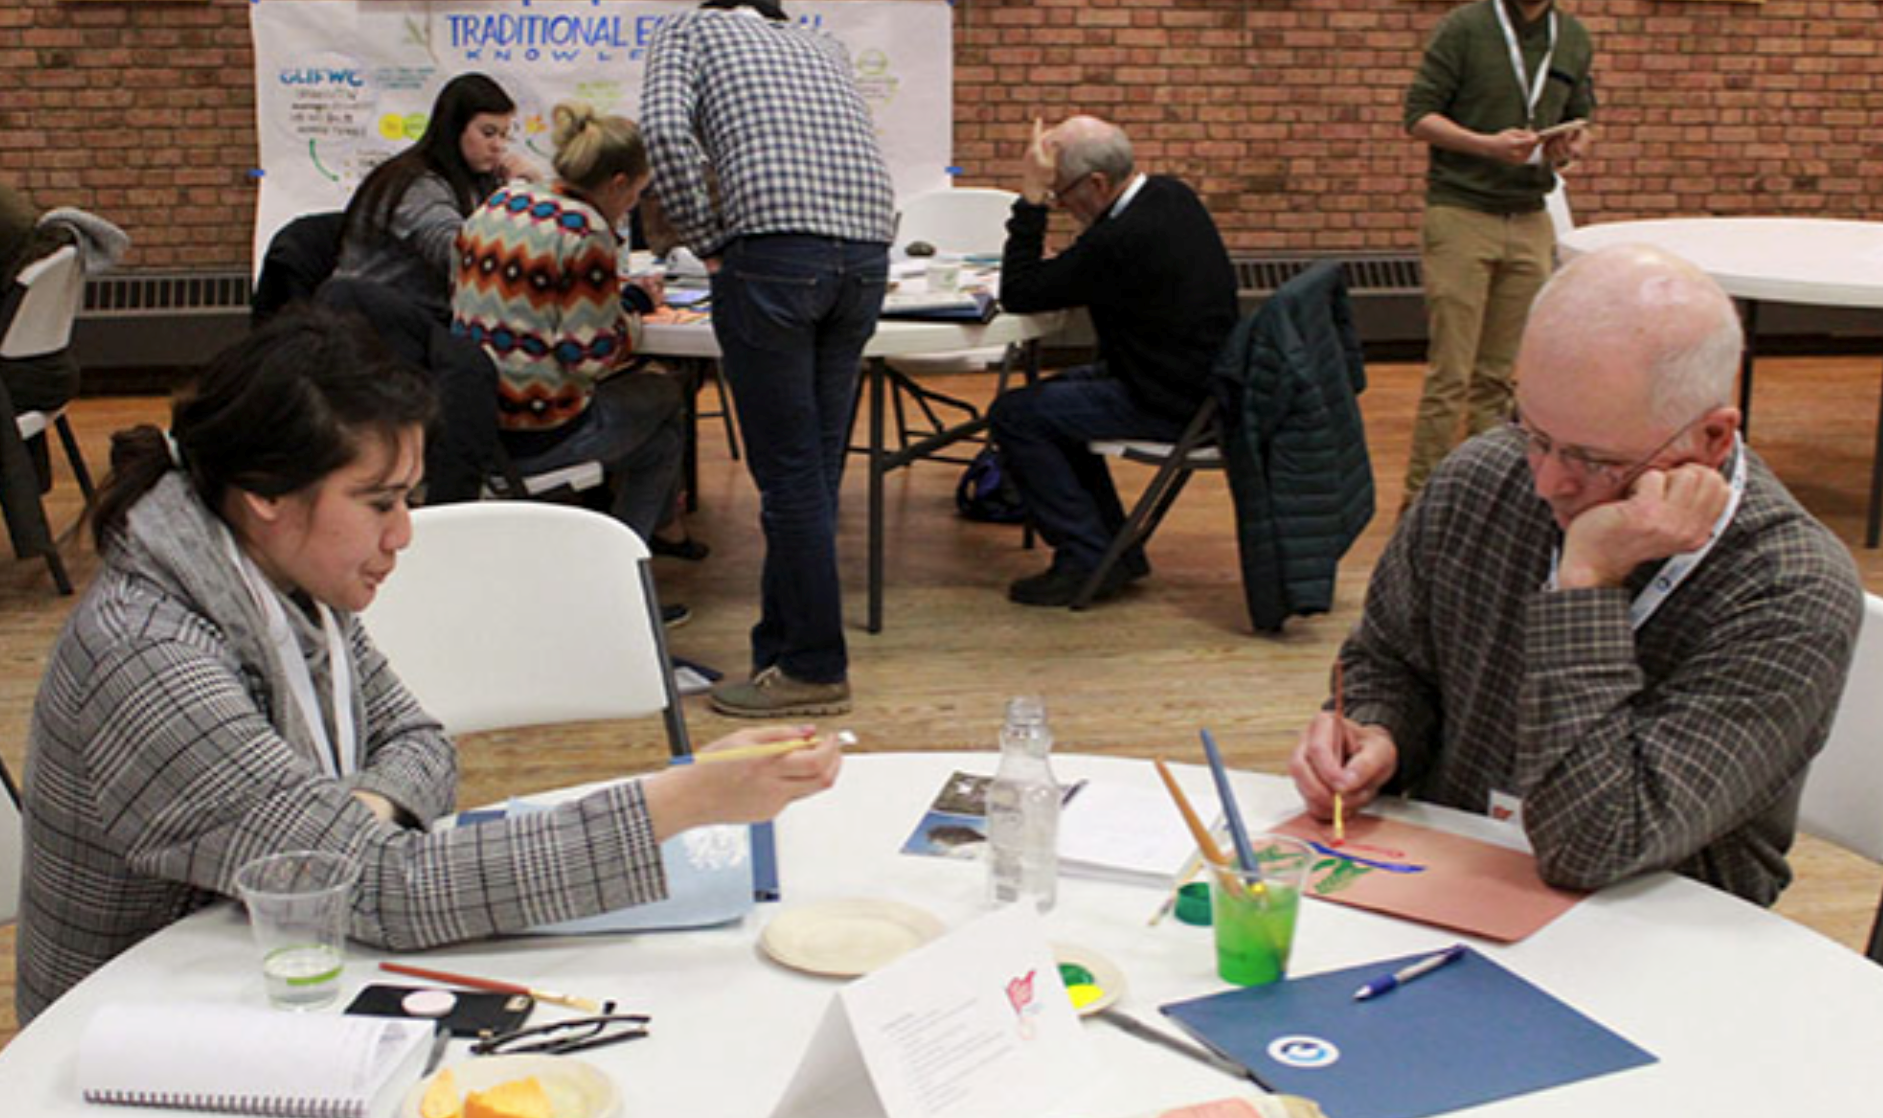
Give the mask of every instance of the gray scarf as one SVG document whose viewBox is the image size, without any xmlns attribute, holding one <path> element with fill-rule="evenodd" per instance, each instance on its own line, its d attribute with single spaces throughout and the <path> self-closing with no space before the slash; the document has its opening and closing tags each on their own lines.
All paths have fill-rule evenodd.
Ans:
<svg viewBox="0 0 1883 1118">
<path fill-rule="evenodd" d="M 317 769 L 324 766 L 320 750 L 295 708 L 295 699 L 267 635 L 267 625 L 240 572 L 235 569 L 221 540 L 230 528 L 202 502 L 183 473 L 172 469 L 129 511 L 125 529 L 105 556 L 107 563 L 159 583 L 220 629 L 231 655 L 263 683 L 266 715 L 282 737 Z M 318 623 L 293 599 L 277 592 L 322 704 L 331 701 L 331 674 L 326 639 Z M 366 726 L 363 698 L 357 686 L 349 696 L 355 726 Z M 336 610 L 343 634 L 351 634 L 351 616 Z M 332 732 L 331 710 L 322 709 L 319 716 Z"/>
</svg>

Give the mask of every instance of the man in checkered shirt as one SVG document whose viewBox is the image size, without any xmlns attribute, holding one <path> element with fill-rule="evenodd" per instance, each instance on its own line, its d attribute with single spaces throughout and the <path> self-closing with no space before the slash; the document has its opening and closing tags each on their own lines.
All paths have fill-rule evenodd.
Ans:
<svg viewBox="0 0 1883 1118">
<path fill-rule="evenodd" d="M 1643 246 L 1622 246 L 1577 259 L 1548 283 L 1533 307 L 1517 359 L 1519 419 L 1454 451 L 1401 521 L 1372 578 L 1363 616 L 1343 647 L 1346 724 L 1324 710 L 1304 731 L 1290 770 L 1312 815 L 1331 819 L 1336 791 L 1349 812 L 1392 792 L 1521 821 L 1547 882 L 1592 890 L 1637 873 L 1668 869 L 1768 905 L 1791 879 L 1787 859 L 1808 762 L 1824 742 L 1843 687 L 1862 612 L 1862 588 L 1847 549 L 1797 503 L 1738 435 L 1740 416 L 1730 399 L 1743 341 L 1733 305 L 1715 283 L 1688 263 Z"/>
<path fill-rule="evenodd" d="M 724 682 L 711 697 L 716 711 L 743 718 L 842 713 L 851 705 L 835 548 L 838 493 L 861 353 L 874 331 L 887 281 L 887 250 L 894 233 L 894 190 L 845 51 L 834 39 L 789 21 L 777 0 L 710 0 L 701 9 L 668 17 L 650 43 L 641 112 L 654 170 L 654 189 L 667 219 L 712 273 L 712 322 L 745 437 L 748 464 L 761 496 L 766 544 L 760 619 L 752 632 L 752 678 Z"/>
</svg>

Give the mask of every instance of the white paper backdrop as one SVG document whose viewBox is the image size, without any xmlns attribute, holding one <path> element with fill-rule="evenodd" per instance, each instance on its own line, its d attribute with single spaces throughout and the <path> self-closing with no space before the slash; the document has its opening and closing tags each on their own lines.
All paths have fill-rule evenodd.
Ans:
<svg viewBox="0 0 1883 1118">
<path fill-rule="evenodd" d="M 647 45 L 663 17 L 697 6 L 692 0 L 261 0 L 250 5 L 262 178 L 256 219 L 254 259 L 258 268 L 268 241 L 279 227 L 301 213 L 342 209 L 366 171 L 419 137 L 438 89 L 459 72 L 481 71 L 497 79 L 519 104 L 515 141 L 547 163 L 550 155 L 548 111 L 557 101 L 578 96 L 603 111 L 636 118 Z M 792 0 L 787 9 L 796 19 L 820 27 L 846 43 L 900 197 L 947 186 L 952 122 L 952 27 L 949 5 L 941 0 L 918 2 Z"/>
</svg>

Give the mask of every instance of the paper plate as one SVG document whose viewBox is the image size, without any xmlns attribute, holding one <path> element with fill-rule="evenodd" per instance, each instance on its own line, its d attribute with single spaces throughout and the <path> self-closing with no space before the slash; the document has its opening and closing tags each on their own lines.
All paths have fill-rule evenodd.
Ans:
<svg viewBox="0 0 1883 1118">
<path fill-rule="evenodd" d="M 1078 995 L 1074 996 L 1075 1012 L 1081 1017 L 1095 1014 L 1117 1002 L 1126 991 L 1126 981 L 1122 970 L 1107 957 L 1087 947 L 1054 941 L 1050 946 L 1054 954 L 1056 963 L 1062 967 L 1071 966 L 1081 967 L 1093 976 L 1093 985 L 1100 991 L 1099 995 L 1081 1003 Z M 1068 981 L 1069 993 L 1072 984 Z"/>
<path fill-rule="evenodd" d="M 759 941 L 762 951 L 781 965 L 806 972 L 837 977 L 861 977 L 941 935 L 946 930 L 941 920 L 923 909 L 893 901 L 856 899 L 819 903 L 783 910 L 767 925 Z"/>
<path fill-rule="evenodd" d="M 551 1101 L 553 1118 L 612 1118 L 620 1109 L 620 1095 L 611 1077 L 580 1059 L 564 1056 L 521 1054 L 475 1057 L 443 1069 L 452 1072 L 459 1093 L 486 1090 L 500 1083 L 535 1076 Z M 420 1101 L 436 1075 L 421 1080 L 405 1097 L 399 1111 L 400 1118 L 420 1118 Z"/>
</svg>

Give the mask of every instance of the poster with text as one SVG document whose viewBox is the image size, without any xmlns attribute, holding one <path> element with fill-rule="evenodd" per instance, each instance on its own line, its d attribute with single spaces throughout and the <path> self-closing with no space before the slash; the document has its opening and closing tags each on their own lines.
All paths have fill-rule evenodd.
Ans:
<svg viewBox="0 0 1883 1118">
<path fill-rule="evenodd" d="M 662 20 L 697 6 L 692 0 L 260 0 L 251 4 L 261 179 L 254 242 L 257 268 L 273 232 L 299 214 L 342 209 L 365 173 L 421 136 L 437 91 L 452 77 L 470 71 L 486 73 L 502 84 L 519 106 L 512 139 L 546 165 L 551 155 L 549 109 L 560 100 L 579 97 L 606 113 L 637 117 L 647 47 Z M 899 198 L 948 186 L 952 120 L 952 11 L 944 0 L 796 0 L 787 8 L 795 20 L 833 35 L 847 47 L 861 91 L 871 110 Z"/>
</svg>

